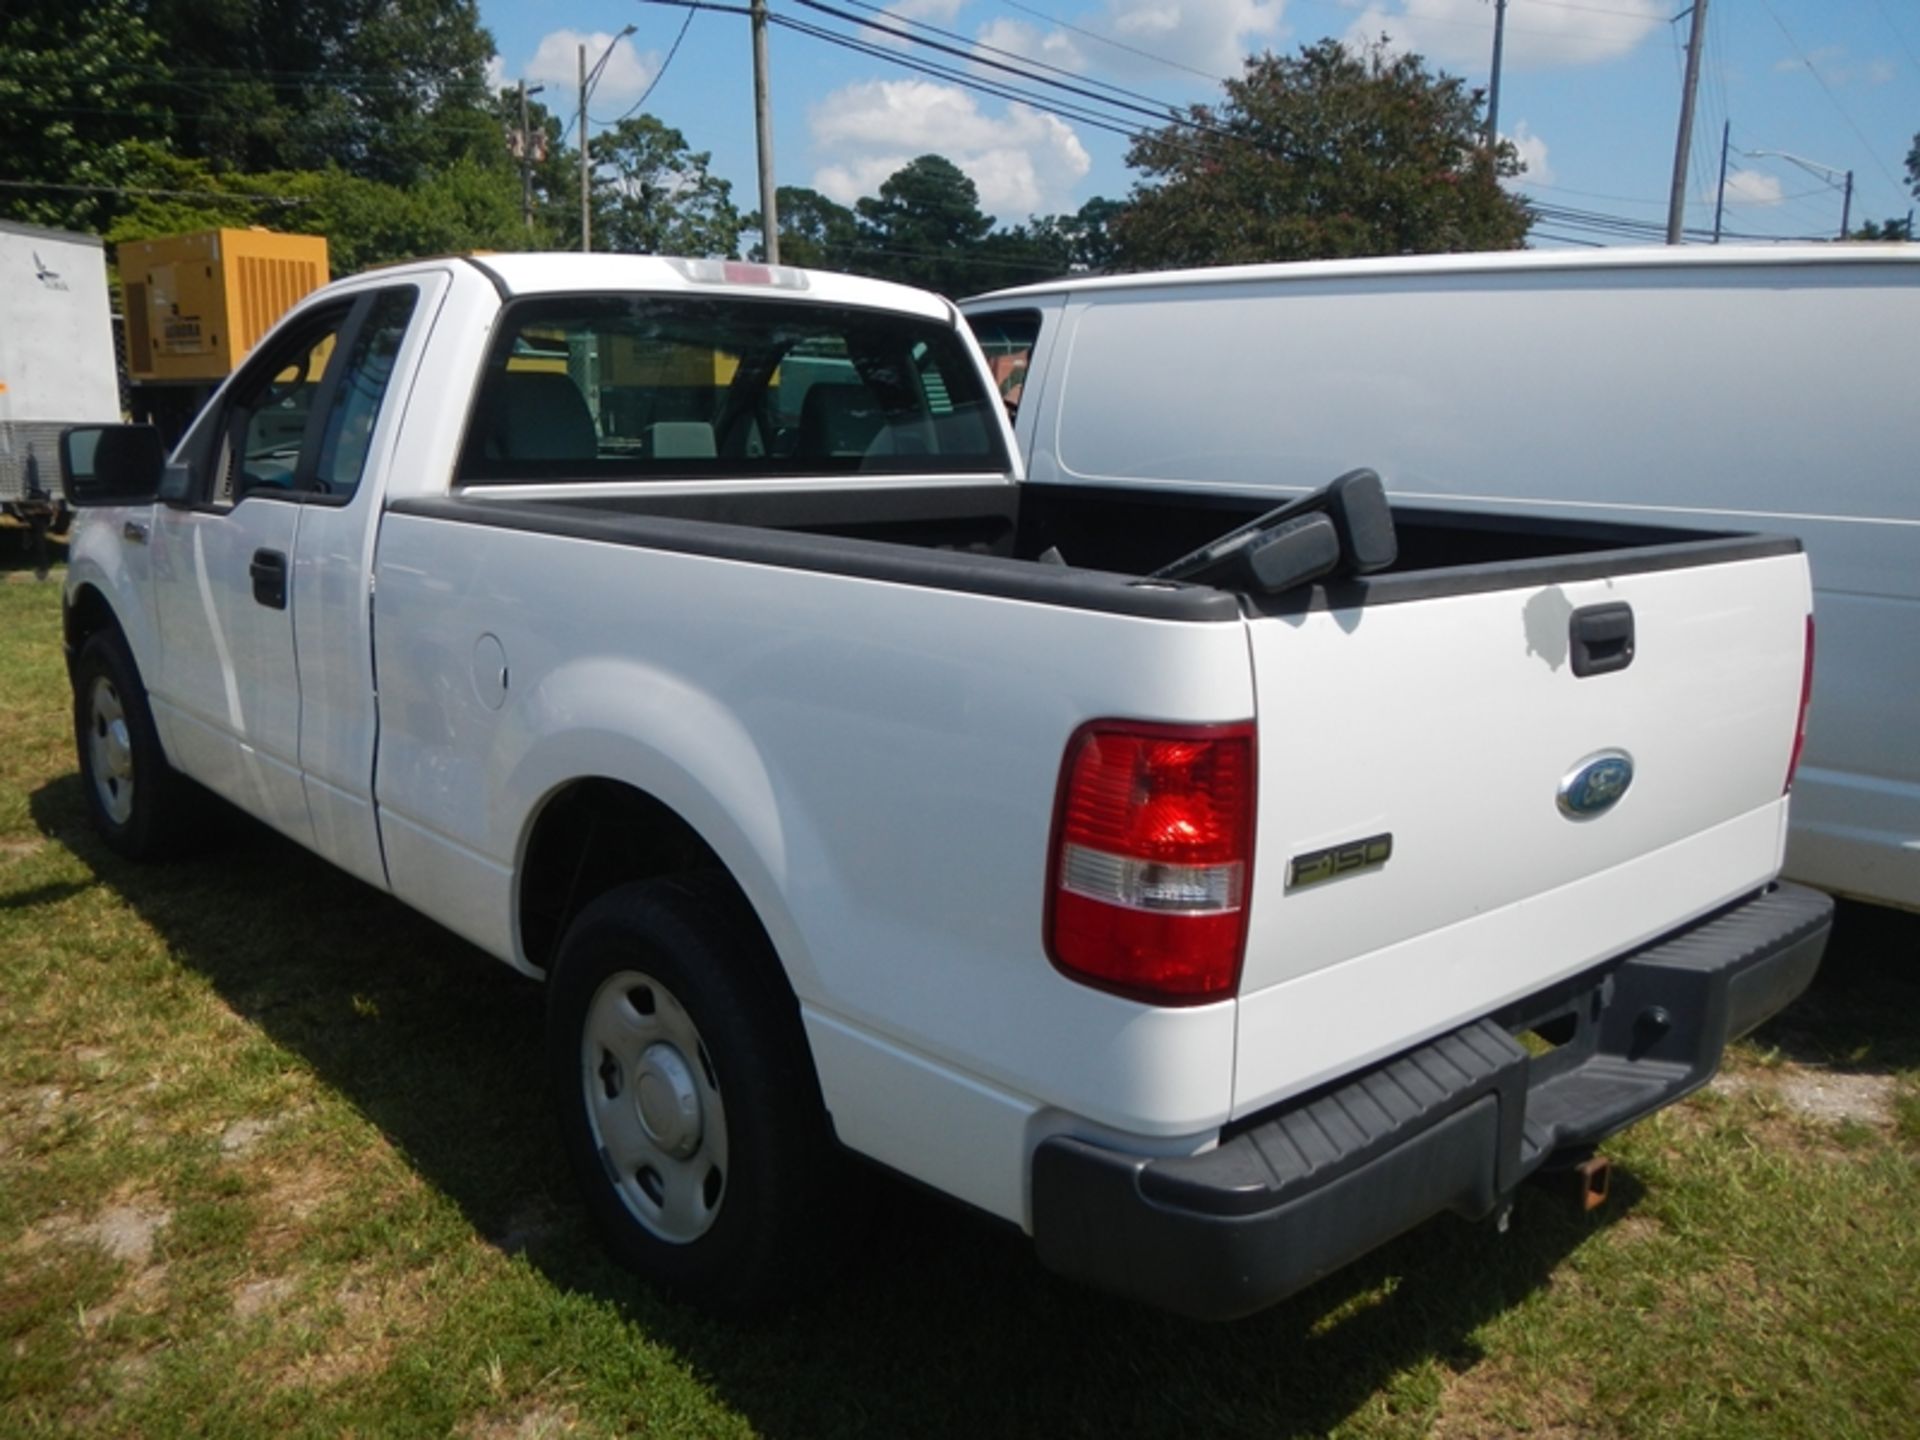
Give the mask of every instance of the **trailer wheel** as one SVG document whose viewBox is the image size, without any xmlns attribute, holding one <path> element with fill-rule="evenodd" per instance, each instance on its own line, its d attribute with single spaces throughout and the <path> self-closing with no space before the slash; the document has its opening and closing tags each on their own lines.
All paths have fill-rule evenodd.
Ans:
<svg viewBox="0 0 1920 1440">
<path fill-rule="evenodd" d="M 172 769 L 162 751 L 139 673 L 120 634 L 105 629 L 87 638 L 73 667 L 74 724 L 79 767 L 89 813 L 96 830 L 112 849 L 132 859 L 149 859 L 174 851 L 198 799 L 189 782 Z"/>
<path fill-rule="evenodd" d="M 619 1260 L 697 1304 L 731 1314 L 758 1309 L 793 1292 L 827 1252 L 829 1196 L 842 1163 L 832 1141 L 795 1007 L 767 942 L 726 876 L 704 873 L 634 882 L 587 905 L 567 930 L 549 980 L 547 1054 L 564 1146 L 597 1226 Z"/>
</svg>

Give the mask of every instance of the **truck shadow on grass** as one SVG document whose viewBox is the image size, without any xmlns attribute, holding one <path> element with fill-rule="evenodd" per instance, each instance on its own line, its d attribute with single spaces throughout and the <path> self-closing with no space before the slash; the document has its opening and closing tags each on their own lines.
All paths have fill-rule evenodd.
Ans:
<svg viewBox="0 0 1920 1440">
<path fill-rule="evenodd" d="M 1777 1051 L 1784 1059 L 1843 1073 L 1883 1076 L 1920 1067 L 1920 915 L 1843 900 L 1838 907 L 1834 930 L 1820 972 L 1809 992 L 1752 1037 L 1755 1045 Z"/>
<path fill-rule="evenodd" d="M 29 526 L 12 523 L 0 526 L 0 578 L 13 577 L 43 581 L 50 579 L 55 568 L 66 563 L 67 551 L 64 535 L 57 539 Z"/>
<path fill-rule="evenodd" d="M 320 1079 L 365 1115 L 492 1243 L 521 1254 L 554 1285 L 610 1304 L 633 1332 L 665 1344 L 763 1435 L 838 1434 L 1321 1433 L 1366 1405 L 1417 1412 L 1436 1402 L 1443 1375 L 1477 1363 L 1476 1328 L 1546 1285 L 1572 1249 L 1631 1210 L 1642 1192 L 1630 1175 L 1616 1175 L 1613 1204 L 1592 1218 L 1538 1189 L 1523 1190 L 1510 1234 L 1441 1218 L 1271 1311 L 1231 1326 L 1197 1325 L 1092 1294 L 1045 1273 L 1022 1238 L 878 1174 L 865 1177 L 872 1199 L 838 1284 L 790 1314 L 746 1325 L 719 1323 L 662 1298 L 613 1267 L 593 1239 L 552 1135 L 539 1076 L 539 990 L 410 911 L 246 820 L 204 856 L 159 866 L 128 865 L 102 848 L 87 828 L 76 776 L 46 784 L 30 798 L 40 828 L 66 845 L 160 934 L 179 962 L 207 979 L 230 1008 L 311 1066 Z"/>
</svg>

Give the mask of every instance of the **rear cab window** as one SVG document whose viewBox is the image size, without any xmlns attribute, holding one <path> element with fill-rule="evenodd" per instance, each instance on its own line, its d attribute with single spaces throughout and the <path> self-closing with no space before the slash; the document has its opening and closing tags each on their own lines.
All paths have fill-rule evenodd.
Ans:
<svg viewBox="0 0 1920 1440">
<path fill-rule="evenodd" d="M 462 482 L 496 482 L 769 477 L 830 474 L 1005 473 L 1009 467 L 991 394 L 960 335 L 935 321 L 861 308 L 765 300 L 595 295 L 522 299 L 508 305 L 498 325 L 467 429 L 459 470 Z"/>
</svg>

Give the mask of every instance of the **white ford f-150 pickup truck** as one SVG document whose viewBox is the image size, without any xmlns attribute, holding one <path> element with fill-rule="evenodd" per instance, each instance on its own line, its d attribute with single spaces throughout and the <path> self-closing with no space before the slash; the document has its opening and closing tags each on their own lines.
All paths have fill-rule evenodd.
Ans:
<svg viewBox="0 0 1920 1440">
<path fill-rule="evenodd" d="M 360 275 L 303 300 L 222 389 L 170 458 L 137 426 L 72 430 L 62 460 L 77 507 L 64 616 L 84 792 L 106 841 L 132 857 L 166 853 L 203 786 L 546 984 L 549 1063 L 564 1142 L 595 1218 L 622 1259 L 694 1296 L 737 1306 L 777 1291 L 810 1255 L 849 1150 L 1023 1228 L 1055 1270 L 1199 1317 L 1251 1312 L 1435 1214 L 1499 1214 L 1521 1180 L 1705 1083 L 1726 1044 L 1798 994 L 1820 961 L 1831 902 L 1776 881 L 1812 656 L 1809 576 L 1795 540 L 1387 509 L 1378 479 L 1359 471 L 1289 506 L 1204 491 L 1026 487 L 983 356 L 950 303 L 879 282 L 731 262 L 553 255 L 436 260 Z"/>
</svg>

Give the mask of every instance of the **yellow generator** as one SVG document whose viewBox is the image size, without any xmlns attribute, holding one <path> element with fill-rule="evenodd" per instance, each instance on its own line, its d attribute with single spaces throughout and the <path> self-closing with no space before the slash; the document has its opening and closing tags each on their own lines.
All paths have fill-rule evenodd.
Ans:
<svg viewBox="0 0 1920 1440">
<path fill-rule="evenodd" d="M 325 237 L 283 234 L 260 229 L 218 229 L 121 244 L 116 251 L 124 295 L 126 361 L 136 417 L 155 421 L 171 439 L 181 433 L 215 386 L 237 367 L 262 336 L 298 300 L 330 279 Z"/>
</svg>

